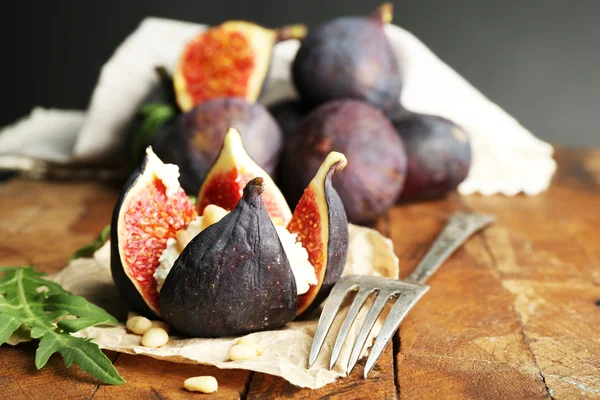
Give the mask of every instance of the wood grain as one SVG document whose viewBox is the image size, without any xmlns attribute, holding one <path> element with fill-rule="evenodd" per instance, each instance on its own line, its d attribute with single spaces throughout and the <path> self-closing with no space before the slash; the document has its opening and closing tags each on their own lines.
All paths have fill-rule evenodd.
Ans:
<svg viewBox="0 0 600 400">
<path fill-rule="evenodd" d="M 402 326 L 393 346 L 389 346 L 369 379 L 362 380 L 364 359 L 349 377 L 315 391 L 296 388 L 279 378 L 245 371 L 222 371 L 211 367 L 170 363 L 152 359 L 107 352 L 128 383 L 119 387 L 101 385 L 74 366 L 67 369 L 60 357 L 52 357 L 47 367 L 36 371 L 33 360 L 36 344 L 0 347 L 0 399 L 189 398 L 199 396 L 182 390 L 183 379 L 197 375 L 215 375 L 221 387 L 216 395 L 202 398 L 294 398 L 511 399 L 565 399 L 600 398 L 600 151 L 560 150 L 557 155 L 560 168 L 549 191 L 537 197 L 462 197 L 455 195 L 443 200 L 396 206 L 375 227 L 392 238 L 402 267 L 401 275 L 406 276 L 420 259 L 452 212 L 467 209 L 497 215 L 498 222 L 457 251 L 429 282 L 432 288 L 410 313 Z M 59 271 L 76 248 L 90 242 L 108 221 L 119 189 L 91 183 L 32 182 L 20 178 L 0 185 L 0 265 L 32 264 L 49 273 Z"/>
</svg>

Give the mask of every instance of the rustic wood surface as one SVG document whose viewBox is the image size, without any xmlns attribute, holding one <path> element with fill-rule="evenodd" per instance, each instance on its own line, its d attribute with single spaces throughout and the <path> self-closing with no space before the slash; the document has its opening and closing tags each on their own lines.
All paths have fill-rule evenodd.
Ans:
<svg viewBox="0 0 600 400">
<path fill-rule="evenodd" d="M 452 212 L 461 209 L 495 214 L 499 221 L 458 250 L 429 282 L 432 288 L 410 314 L 368 380 L 361 379 L 363 361 L 349 377 L 316 391 L 296 388 L 280 378 L 242 371 L 224 371 L 209 367 L 168 363 L 144 357 L 106 352 L 128 383 L 118 387 L 102 385 L 82 372 L 75 366 L 67 369 L 56 354 L 44 369 L 37 371 L 34 364 L 35 343 L 0 347 L 0 399 L 175 398 L 212 397 L 188 393 L 182 389 L 183 380 L 191 376 L 209 374 L 219 378 L 219 390 L 213 398 L 237 398 L 266 399 L 286 397 L 308 398 L 497 399 L 563 399 L 600 398 L 600 151 L 560 150 L 557 155 L 559 170 L 550 191 L 537 197 L 452 197 L 442 200 L 394 207 L 377 225 L 378 229 L 393 239 L 404 277 L 413 269 Z M 52 273 L 61 269 L 75 249 L 92 241 L 103 226 L 108 224 L 118 189 L 98 184 L 43 182 L 14 179 L 0 185 L 0 265 L 35 265 L 41 270 Z"/>
</svg>

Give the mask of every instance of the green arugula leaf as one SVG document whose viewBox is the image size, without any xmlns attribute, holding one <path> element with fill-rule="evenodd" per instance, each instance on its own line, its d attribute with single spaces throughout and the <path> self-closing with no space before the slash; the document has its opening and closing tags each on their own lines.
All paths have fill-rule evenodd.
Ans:
<svg viewBox="0 0 600 400">
<path fill-rule="evenodd" d="M 143 120 L 142 124 L 134 139 L 133 150 L 133 159 L 136 163 L 142 160 L 146 149 L 152 142 L 160 128 L 172 120 L 178 114 L 175 108 L 168 104 L 162 103 L 150 103 L 143 106 L 140 110 L 139 114 L 142 116 Z"/>
<path fill-rule="evenodd" d="M 67 366 L 78 364 L 82 370 L 107 383 L 115 385 L 125 383 L 112 363 L 95 343 L 88 339 L 73 336 L 69 334 L 84 328 L 101 323 L 117 323 L 116 319 L 100 308 L 88 302 L 82 297 L 72 295 L 57 284 L 44 279 L 45 274 L 36 272 L 33 267 L 0 267 L 0 311 L 0 345 L 6 342 L 13 333 L 23 326 L 30 328 L 30 337 L 40 339 L 35 359 L 36 368 L 40 369 L 46 364 L 51 355 L 57 352 L 61 354 Z"/>
<path fill-rule="evenodd" d="M 15 318 L 7 314 L 0 314 L 0 345 L 8 341 L 8 340 L 17 330 L 21 326 L 21 322 Z"/>
<path fill-rule="evenodd" d="M 94 242 L 88 245 L 84 246 L 80 248 L 72 255 L 70 259 L 71 261 L 78 258 L 87 257 L 91 257 L 98 249 L 104 245 L 108 239 L 110 235 L 110 224 L 105 226 L 98 237 L 96 238 Z"/>
</svg>

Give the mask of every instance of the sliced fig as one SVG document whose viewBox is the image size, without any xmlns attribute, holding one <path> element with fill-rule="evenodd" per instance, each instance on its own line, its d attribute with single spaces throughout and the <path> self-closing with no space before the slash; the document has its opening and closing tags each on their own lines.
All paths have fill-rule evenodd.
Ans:
<svg viewBox="0 0 600 400">
<path fill-rule="evenodd" d="M 298 240 L 308 252 L 309 260 L 313 266 L 319 283 L 311 287 L 307 293 L 299 296 L 297 314 L 299 315 L 321 303 L 327 296 L 341 275 L 346 261 L 349 237 L 347 217 L 341 199 L 333 187 L 332 182 L 333 174 L 346 166 L 347 160 L 343 154 L 336 152 L 331 152 L 326 158 L 304 192 L 296 207 L 291 220 L 287 227 L 288 231 L 298 235 Z"/>
<path fill-rule="evenodd" d="M 123 190 L 114 210 L 111 225 L 111 270 L 114 282 L 122 298 L 131 309 L 150 317 L 160 316 L 159 302 L 155 279 L 153 275 L 159 263 L 159 257 L 166 247 L 168 238 L 174 238 L 177 231 L 183 229 L 198 216 L 195 208 L 177 181 L 178 171 L 176 166 L 165 164 L 148 148 L 144 162 L 132 175 Z"/>
<path fill-rule="evenodd" d="M 295 25 L 277 30 L 268 29 L 247 21 L 229 21 L 202 32 L 189 42 L 182 53 L 174 75 L 174 86 L 179 106 L 185 112 L 190 110 L 195 106 L 207 100 L 223 97 L 240 97 L 255 103 L 260 93 L 270 65 L 272 49 L 276 41 L 294 37 L 303 37 L 306 33 L 306 28 L 302 25 Z"/>
<path fill-rule="evenodd" d="M 170 326 L 187 335 L 199 337 L 217 337 L 239 335 L 262 330 L 278 328 L 293 320 L 296 314 L 298 299 L 293 273 L 276 231 L 261 198 L 266 186 L 263 178 L 255 178 L 248 182 L 241 198 L 234 209 L 219 221 L 202 231 L 184 248 L 167 277 L 160 292 L 160 307 L 164 318 Z"/>
<path fill-rule="evenodd" d="M 197 203 L 198 212 L 202 214 L 206 206 L 210 204 L 217 205 L 227 210 L 232 210 L 241 198 L 246 184 L 255 177 L 263 178 L 265 186 L 264 193 L 262 197 L 268 212 L 275 224 L 284 226 L 290 221 L 292 214 L 282 194 L 269 176 L 248 154 L 243 145 L 240 133 L 232 127 L 225 136 L 222 148 L 216 160 L 210 169 L 198 194 Z"/>
</svg>

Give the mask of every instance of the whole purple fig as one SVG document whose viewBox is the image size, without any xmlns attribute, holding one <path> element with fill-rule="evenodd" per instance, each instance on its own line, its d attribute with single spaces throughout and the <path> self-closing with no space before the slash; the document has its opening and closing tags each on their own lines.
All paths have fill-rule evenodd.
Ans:
<svg viewBox="0 0 600 400">
<path fill-rule="evenodd" d="M 384 30 L 384 25 L 392 20 L 393 5 L 385 2 L 371 17 L 343 17 L 334 19 L 309 31 L 308 35 L 304 39 L 292 65 L 292 75 L 295 86 L 305 101 L 314 104 L 320 104 L 334 99 L 353 98 L 364 100 L 381 109 L 386 113 L 390 112 L 399 101 L 402 85 L 402 80 L 397 60 Z"/>
<path fill-rule="evenodd" d="M 337 151 L 345 154 L 348 160 L 348 166 L 333 177 L 333 185 L 343 202 L 349 221 L 356 223 L 366 223 L 371 222 L 384 213 L 397 199 L 403 186 L 406 173 L 406 157 L 403 143 L 391 123 L 381 111 L 362 101 L 356 100 L 337 100 L 319 106 L 306 117 L 285 144 L 279 171 L 280 187 L 290 204 L 295 204 L 302 195 L 304 189 L 330 151 Z"/>
<path fill-rule="evenodd" d="M 471 163 L 471 149 L 469 137 L 463 129 L 447 119 L 437 116 L 415 113 L 394 121 L 393 123 L 404 143 L 408 159 L 408 167 L 406 183 L 400 198 L 403 201 L 409 201 L 439 198 L 454 190 L 468 175 Z"/>
<path fill-rule="evenodd" d="M 271 174 L 275 171 L 283 141 L 282 133 L 277 123 L 265 107 L 259 104 L 251 104 L 240 98 L 220 98 L 204 102 L 178 118 L 176 128 L 157 137 L 153 144 L 154 150 L 159 157 L 166 162 L 176 164 L 180 167 L 180 183 L 187 193 L 197 194 L 208 171 L 221 149 L 225 135 L 230 128 L 237 128 L 241 134 L 244 145 L 250 155 L 267 173 Z"/>
</svg>

